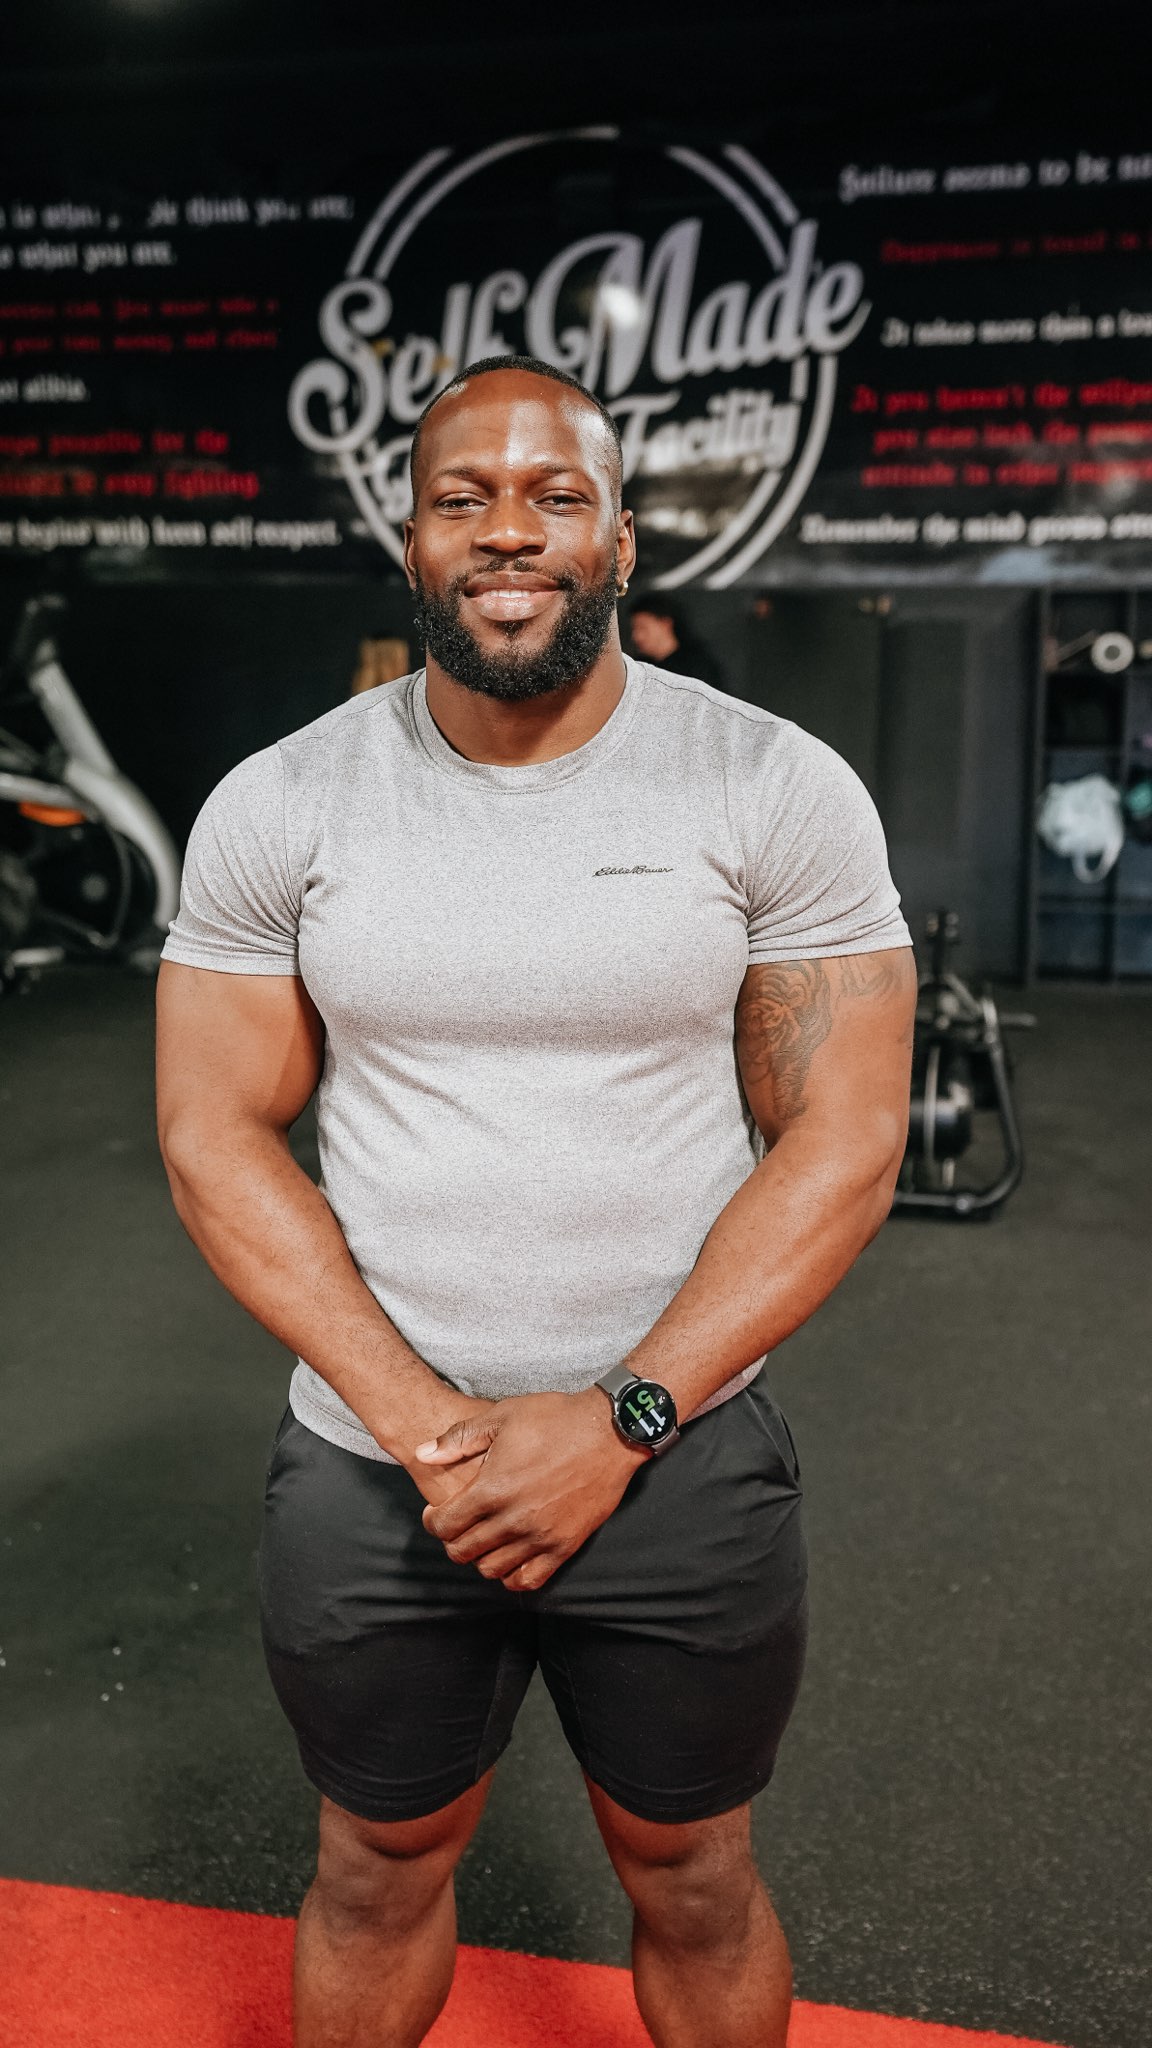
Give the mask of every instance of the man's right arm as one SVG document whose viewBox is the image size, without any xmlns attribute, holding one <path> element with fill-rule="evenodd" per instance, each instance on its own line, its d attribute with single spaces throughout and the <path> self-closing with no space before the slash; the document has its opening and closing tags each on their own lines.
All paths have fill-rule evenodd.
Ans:
<svg viewBox="0 0 1152 2048">
<path fill-rule="evenodd" d="M 403 1339 L 360 1277 L 334 1214 L 323 1195 L 291 1155 L 287 1132 L 314 1094 L 323 1061 L 324 1026 L 299 976 L 227 973 L 163 961 L 157 988 L 157 1112 L 161 1151 L 179 1220 L 220 1281 L 255 1318 L 329 1382 L 387 1452 L 409 1468 L 427 1499 L 445 1500 L 473 1476 L 469 1467 L 443 1473 L 414 1462 L 414 1447 L 489 1404 L 468 1399 L 443 1383 Z"/>
</svg>

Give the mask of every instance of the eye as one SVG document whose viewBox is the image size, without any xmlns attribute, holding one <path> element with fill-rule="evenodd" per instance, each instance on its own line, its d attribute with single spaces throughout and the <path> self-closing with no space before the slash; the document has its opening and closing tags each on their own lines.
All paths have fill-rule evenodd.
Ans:
<svg viewBox="0 0 1152 2048">
<path fill-rule="evenodd" d="M 481 502 L 472 494 L 456 494 L 451 496 L 442 497 L 437 500 L 438 509 L 447 510 L 465 509 Z"/>
<path fill-rule="evenodd" d="M 556 505 L 576 505 L 582 502 L 577 494 L 562 492 L 553 492 L 546 495 L 544 502 Z"/>
</svg>

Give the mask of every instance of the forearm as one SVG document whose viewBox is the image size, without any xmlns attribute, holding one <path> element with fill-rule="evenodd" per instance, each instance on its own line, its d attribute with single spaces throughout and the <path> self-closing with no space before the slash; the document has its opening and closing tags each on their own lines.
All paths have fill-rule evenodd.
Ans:
<svg viewBox="0 0 1152 2048">
<path fill-rule="evenodd" d="M 468 1404 L 427 1366 L 400 1335 L 361 1278 L 326 1198 L 293 1159 L 286 1136 L 273 1128 L 254 1124 L 237 1134 L 168 1140 L 164 1155 L 176 1210 L 184 1227 L 220 1281 L 249 1312 L 293 1352 L 306 1359 L 356 1413 L 384 1449 L 407 1464 L 416 1443 L 449 1426 Z"/>
<path fill-rule="evenodd" d="M 902 1133 L 854 1152 L 800 1123 L 786 1133 L 722 1209 L 706 1238 L 693 1269 L 655 1324 L 624 1361 L 641 1377 L 649 1377 L 670 1388 L 682 1419 L 755 1360 L 779 1345 L 825 1301 L 887 1218 L 903 1146 Z"/>
</svg>

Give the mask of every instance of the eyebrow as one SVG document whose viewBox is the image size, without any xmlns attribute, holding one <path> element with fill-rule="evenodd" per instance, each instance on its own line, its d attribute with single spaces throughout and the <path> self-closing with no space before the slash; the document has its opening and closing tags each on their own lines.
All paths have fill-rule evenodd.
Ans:
<svg viewBox="0 0 1152 2048">
<path fill-rule="evenodd" d="M 433 474 L 431 482 L 438 482 L 449 477 L 453 477 L 484 484 L 491 474 L 480 468 L 463 464 L 449 464 Z M 570 475 L 581 478 L 588 483 L 592 482 L 591 477 L 576 463 L 543 462 L 533 466 L 533 474 L 540 477 L 553 477 L 563 475 Z"/>
</svg>

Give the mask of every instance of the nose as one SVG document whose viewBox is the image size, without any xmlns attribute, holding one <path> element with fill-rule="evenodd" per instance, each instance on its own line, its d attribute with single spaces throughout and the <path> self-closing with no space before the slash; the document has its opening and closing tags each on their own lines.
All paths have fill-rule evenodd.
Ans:
<svg viewBox="0 0 1152 2048">
<path fill-rule="evenodd" d="M 497 494 L 488 505 L 486 515 L 473 530 L 472 539 L 474 548 L 481 552 L 513 557 L 522 554 L 540 554 L 547 546 L 547 536 L 543 520 L 527 498 L 515 491 L 510 490 Z"/>
</svg>

